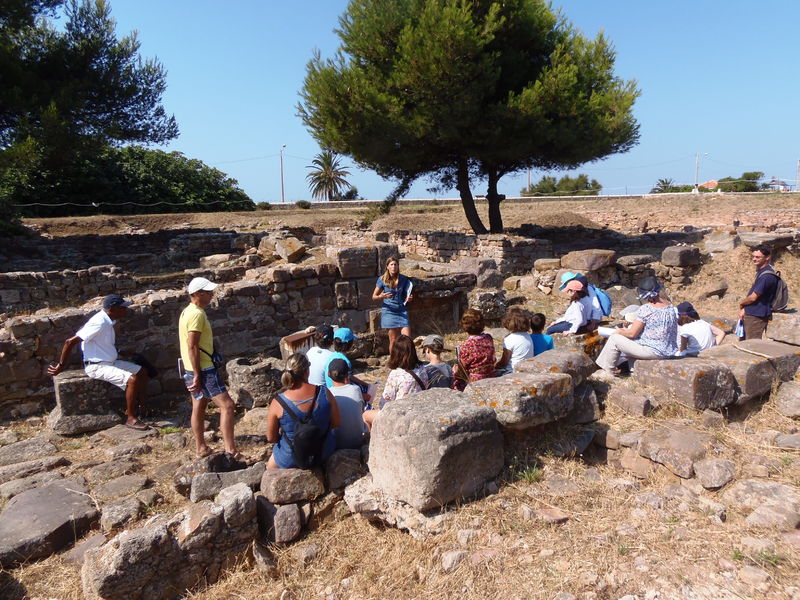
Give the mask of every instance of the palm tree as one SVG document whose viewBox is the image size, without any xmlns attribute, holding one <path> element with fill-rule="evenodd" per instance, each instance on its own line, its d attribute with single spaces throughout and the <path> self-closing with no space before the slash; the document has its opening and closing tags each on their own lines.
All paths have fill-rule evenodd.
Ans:
<svg viewBox="0 0 800 600">
<path fill-rule="evenodd" d="M 669 178 L 662 178 L 657 180 L 656 185 L 651 189 L 650 193 L 667 193 L 671 191 L 675 188 L 675 183 L 673 179 Z"/>
<path fill-rule="evenodd" d="M 309 183 L 311 192 L 313 198 L 329 200 L 342 193 L 340 192 L 351 187 L 345 178 L 351 174 L 340 163 L 340 156 L 332 151 L 322 150 L 314 159 L 311 165 L 306 167 L 312 170 L 306 177 Z"/>
</svg>

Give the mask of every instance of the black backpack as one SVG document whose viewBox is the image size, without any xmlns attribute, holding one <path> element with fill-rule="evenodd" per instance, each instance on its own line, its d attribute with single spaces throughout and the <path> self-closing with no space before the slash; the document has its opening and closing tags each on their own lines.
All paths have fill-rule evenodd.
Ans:
<svg viewBox="0 0 800 600">
<path fill-rule="evenodd" d="M 292 450 L 292 454 L 297 467 L 301 469 L 311 469 L 322 463 L 323 443 L 328 430 L 324 431 L 313 421 L 313 414 L 321 386 L 316 386 L 314 396 L 310 410 L 301 417 L 278 395 L 274 397 L 296 423 L 293 442 L 287 436 L 286 440 Z"/>
</svg>

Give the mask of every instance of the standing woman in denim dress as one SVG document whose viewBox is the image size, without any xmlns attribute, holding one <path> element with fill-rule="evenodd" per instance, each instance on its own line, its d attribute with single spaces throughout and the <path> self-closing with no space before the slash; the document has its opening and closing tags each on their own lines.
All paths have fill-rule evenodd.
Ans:
<svg viewBox="0 0 800 600">
<path fill-rule="evenodd" d="M 388 330 L 390 354 L 399 335 L 405 335 L 411 337 L 411 333 L 407 305 L 412 300 L 411 283 L 408 277 L 400 274 L 400 264 L 398 256 L 391 256 L 387 260 L 384 274 L 377 280 L 375 289 L 372 296 L 373 300 L 382 300 L 381 327 Z"/>
</svg>

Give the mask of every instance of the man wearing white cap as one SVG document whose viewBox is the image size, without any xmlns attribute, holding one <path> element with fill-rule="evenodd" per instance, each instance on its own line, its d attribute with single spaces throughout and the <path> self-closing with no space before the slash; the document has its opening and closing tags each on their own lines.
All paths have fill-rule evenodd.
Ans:
<svg viewBox="0 0 800 600">
<path fill-rule="evenodd" d="M 214 349 L 212 328 L 205 311 L 213 297 L 213 292 L 217 285 L 205 278 L 198 277 L 191 280 L 187 288 L 190 298 L 190 304 L 182 311 L 179 321 L 179 336 L 181 356 L 185 371 L 184 381 L 190 394 L 193 408 L 191 420 L 191 424 L 195 439 L 197 457 L 209 456 L 213 451 L 204 440 L 204 423 L 206 408 L 210 399 L 220 408 L 220 428 L 222 432 L 225 451 L 239 458 L 234 439 L 234 406 L 220 375 L 212 360 Z"/>
</svg>

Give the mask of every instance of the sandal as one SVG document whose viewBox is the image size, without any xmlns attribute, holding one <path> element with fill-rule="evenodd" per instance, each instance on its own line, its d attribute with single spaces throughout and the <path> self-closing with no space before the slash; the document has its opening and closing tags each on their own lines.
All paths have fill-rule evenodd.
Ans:
<svg viewBox="0 0 800 600">
<path fill-rule="evenodd" d="M 196 452 L 195 454 L 196 458 L 200 459 L 209 456 L 215 452 L 215 451 L 212 447 L 207 447 L 206 449 L 200 452 Z"/>
<path fill-rule="evenodd" d="M 150 425 L 149 425 L 138 420 L 133 423 L 125 423 L 125 426 L 131 429 L 139 431 L 145 431 L 150 429 Z"/>
</svg>

